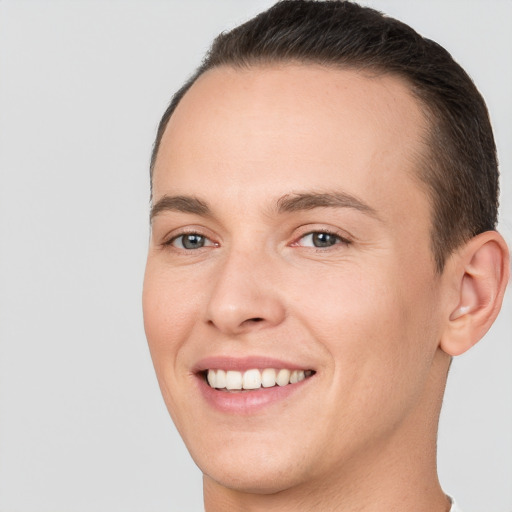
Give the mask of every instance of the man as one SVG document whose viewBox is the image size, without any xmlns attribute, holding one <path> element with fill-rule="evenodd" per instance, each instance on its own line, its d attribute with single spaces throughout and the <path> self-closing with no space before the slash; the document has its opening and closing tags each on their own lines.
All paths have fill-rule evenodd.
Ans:
<svg viewBox="0 0 512 512">
<path fill-rule="evenodd" d="M 195 462 L 203 472 L 206 511 L 312 510 L 327 511 L 456 511 L 456 507 L 441 489 L 436 472 L 437 423 L 451 357 L 464 353 L 484 335 L 498 314 L 508 277 L 508 250 L 496 227 L 498 189 L 496 151 L 485 103 L 469 78 L 444 49 L 399 22 L 350 2 L 283 1 L 245 24 L 217 38 L 200 69 L 174 97 L 159 126 L 152 162 L 152 231 L 144 288 L 145 327 L 154 364 L 166 405 Z"/>
</svg>

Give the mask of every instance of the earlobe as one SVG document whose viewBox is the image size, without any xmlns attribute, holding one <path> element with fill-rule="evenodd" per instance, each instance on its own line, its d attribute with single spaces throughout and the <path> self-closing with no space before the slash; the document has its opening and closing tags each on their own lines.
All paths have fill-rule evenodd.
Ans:
<svg viewBox="0 0 512 512">
<path fill-rule="evenodd" d="M 481 339 L 491 326 L 500 310 L 509 275 L 509 254 L 507 246 L 501 235 L 495 231 L 489 231 L 476 236 L 466 243 L 458 252 L 456 257 L 458 264 L 453 266 L 454 277 L 456 282 L 456 304 L 450 308 L 448 321 L 440 342 L 440 348 L 449 355 L 454 356 L 464 353 Z"/>
</svg>

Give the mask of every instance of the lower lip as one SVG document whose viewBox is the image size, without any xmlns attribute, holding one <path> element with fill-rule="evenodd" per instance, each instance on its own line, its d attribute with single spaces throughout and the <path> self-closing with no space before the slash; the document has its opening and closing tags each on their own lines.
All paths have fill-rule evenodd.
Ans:
<svg viewBox="0 0 512 512">
<path fill-rule="evenodd" d="M 284 386 L 275 386 L 268 388 L 261 388 L 254 390 L 231 392 L 215 389 L 209 386 L 202 376 L 198 376 L 199 386 L 201 393 L 210 406 L 224 413 L 230 413 L 238 415 L 247 415 L 256 413 L 262 411 L 267 407 L 273 404 L 284 401 L 290 397 L 295 393 L 303 389 L 314 376 L 309 377 L 297 383 Z"/>
</svg>

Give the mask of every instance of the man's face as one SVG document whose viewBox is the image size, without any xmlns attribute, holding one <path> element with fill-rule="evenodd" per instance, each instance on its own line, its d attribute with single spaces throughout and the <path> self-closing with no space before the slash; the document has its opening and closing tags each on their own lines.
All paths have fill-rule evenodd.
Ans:
<svg viewBox="0 0 512 512">
<path fill-rule="evenodd" d="M 411 432 L 424 428 L 423 413 L 437 398 L 440 386 L 432 384 L 432 368 L 438 367 L 442 278 L 435 275 L 430 243 L 430 205 L 415 176 L 426 130 L 420 107 L 399 79 L 391 76 L 369 77 L 352 70 L 335 70 L 314 66 L 287 65 L 235 70 L 225 67 L 206 72 L 185 96 L 170 121 L 158 152 L 153 183 L 155 211 L 145 279 L 143 305 L 148 341 L 165 402 L 194 459 L 207 477 L 223 485 L 249 491 L 274 492 L 306 482 L 320 481 L 344 471 L 355 471 L 393 446 L 407 446 Z M 297 383 L 272 386 L 273 369 L 285 380 L 288 370 L 299 370 Z M 219 389 L 211 388 L 205 377 L 209 369 L 215 371 Z M 227 390 L 224 386 L 237 388 L 246 370 L 245 384 L 253 390 Z M 258 375 L 263 375 L 266 387 L 258 386 Z"/>
</svg>

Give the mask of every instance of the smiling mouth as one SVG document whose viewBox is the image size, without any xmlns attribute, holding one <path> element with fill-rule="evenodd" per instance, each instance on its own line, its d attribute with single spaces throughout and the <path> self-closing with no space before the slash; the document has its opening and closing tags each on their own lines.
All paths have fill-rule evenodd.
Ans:
<svg viewBox="0 0 512 512">
<path fill-rule="evenodd" d="M 250 369 L 243 372 L 234 370 L 213 369 L 209 369 L 203 372 L 206 380 L 210 387 L 222 391 L 240 392 L 257 390 L 263 388 L 271 388 L 277 386 L 281 387 L 298 383 L 312 376 L 316 372 L 312 370 L 294 370 L 284 369 L 266 368 L 262 370 L 258 369 Z"/>
</svg>

